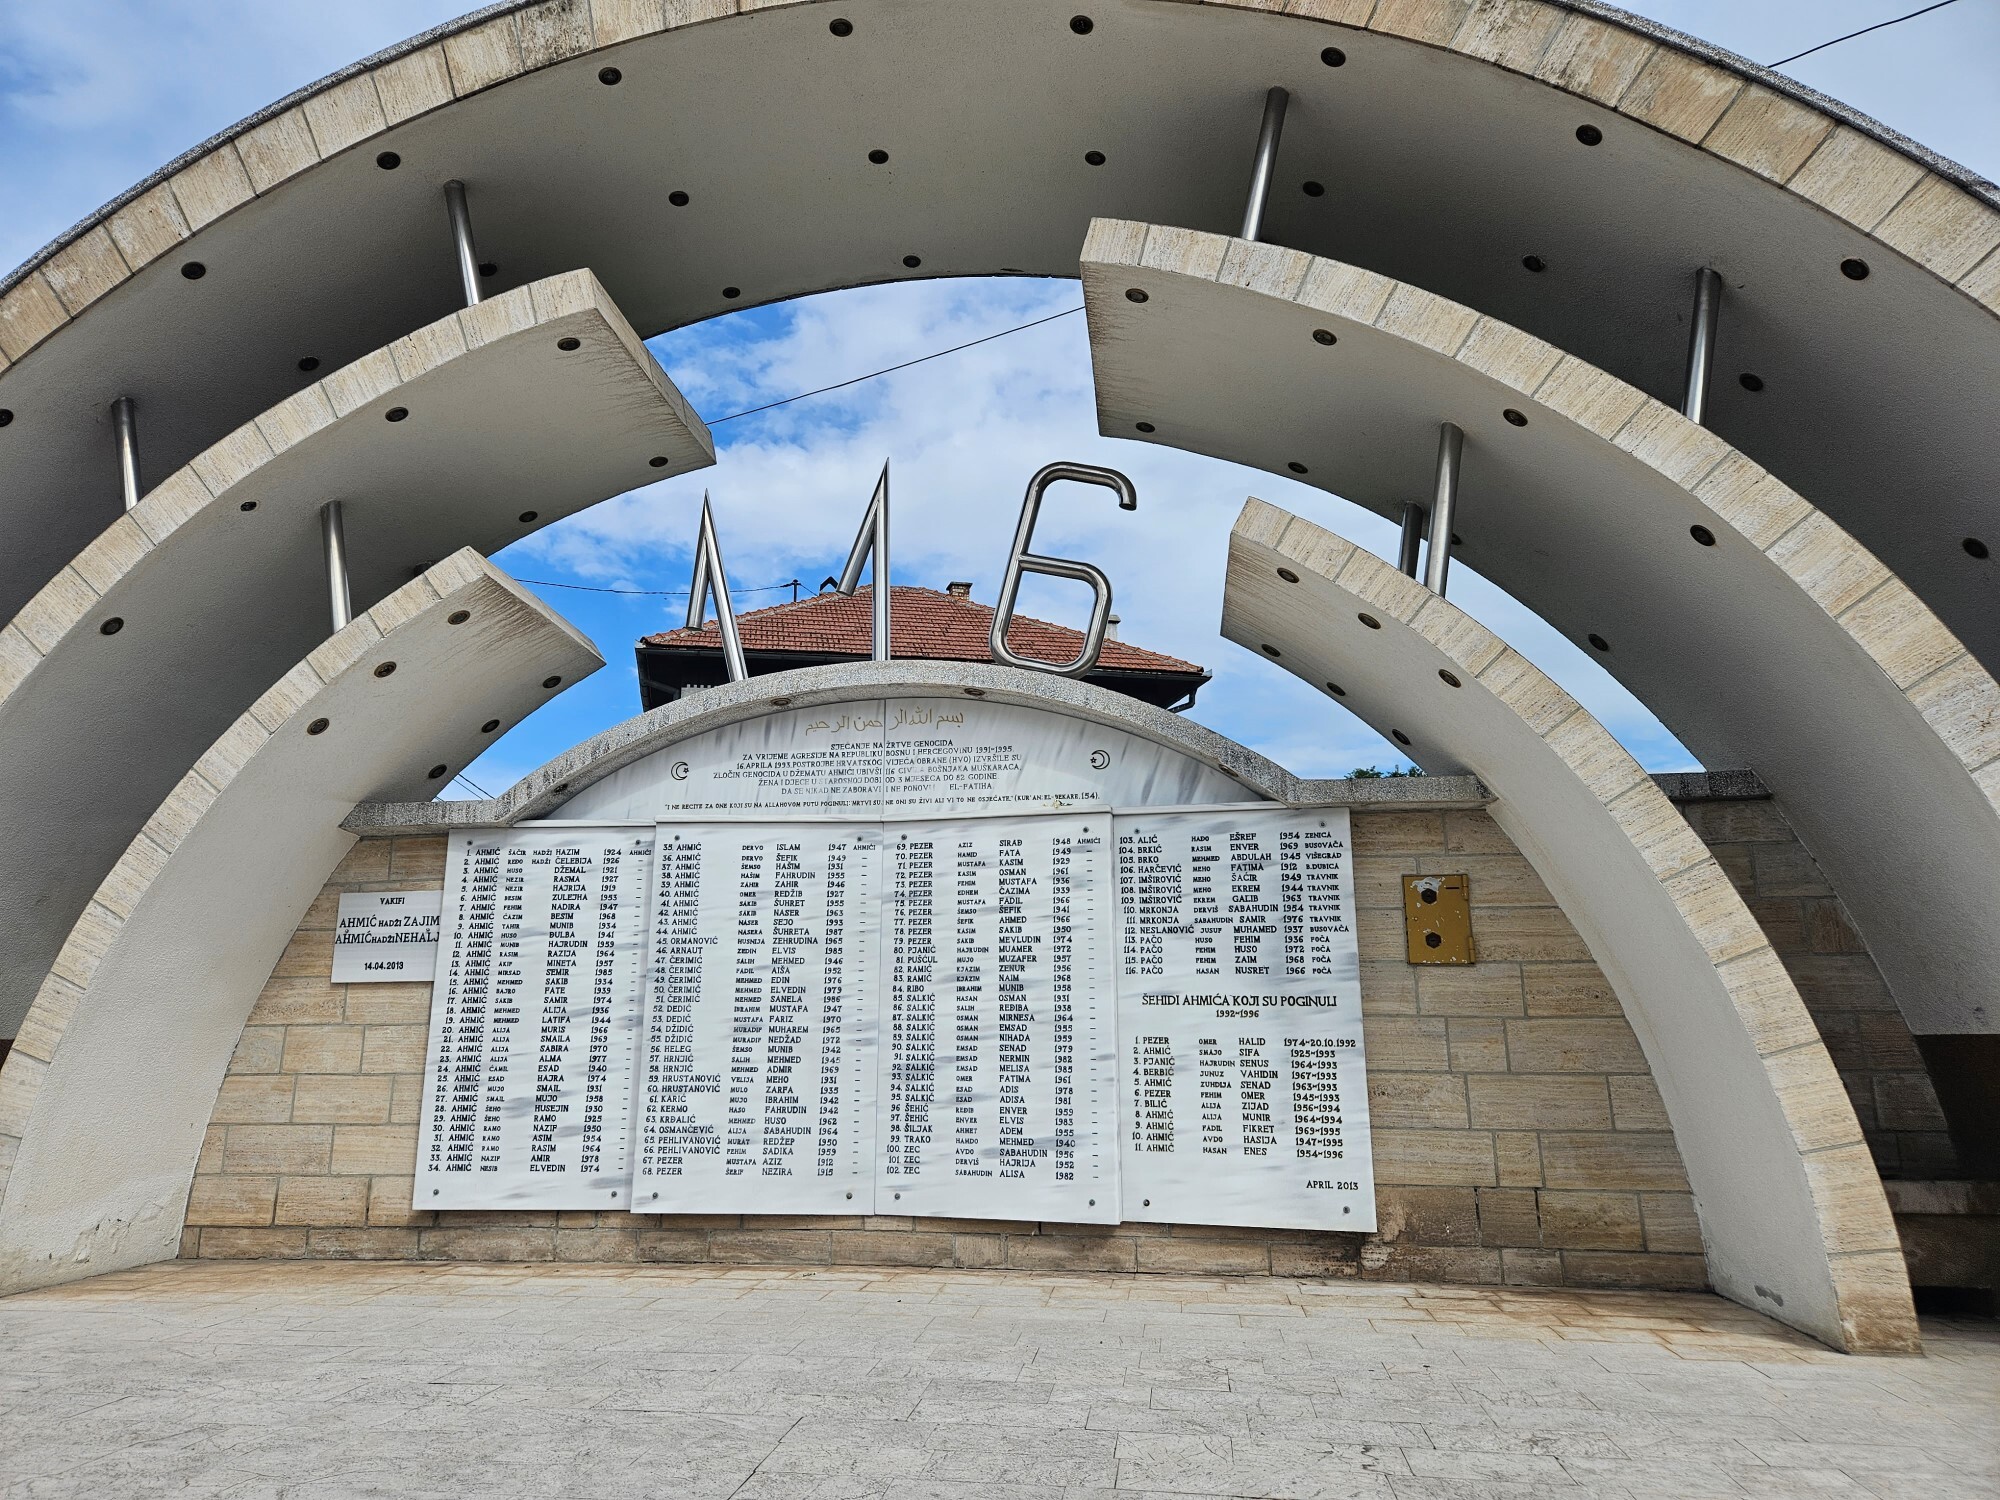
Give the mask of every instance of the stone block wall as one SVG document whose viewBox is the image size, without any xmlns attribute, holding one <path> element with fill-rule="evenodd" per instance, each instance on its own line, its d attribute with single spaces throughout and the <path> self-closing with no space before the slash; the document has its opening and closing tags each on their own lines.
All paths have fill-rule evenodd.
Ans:
<svg viewBox="0 0 2000 1500">
<path fill-rule="evenodd" d="M 1735 884 L 1797 986 L 1845 1085 L 1883 1178 L 1928 1181 L 1954 1178 L 1961 1169 L 1930 1077 L 1901 1012 L 1840 901 L 1773 799 L 1759 798 L 1676 802 L 1682 812 Z"/>
<path fill-rule="evenodd" d="M 429 1010 L 429 985 L 332 985 L 328 980 L 337 897 L 344 890 L 438 888 L 445 844 L 438 836 L 367 840 L 354 848 L 308 913 L 252 1012 L 218 1099 L 192 1189 L 182 1253 L 196 1257 L 385 1258 L 863 1264 L 1298 1275 L 1513 1284 L 1701 1287 L 1706 1279 L 1690 1192 L 1656 1089 L 1620 1007 L 1577 936 L 1520 854 L 1483 812 L 1357 810 L 1353 824 L 1364 1016 L 1380 1222 L 1376 1235 L 1197 1226 L 1096 1226 L 898 1217 L 655 1216 L 613 1212 L 430 1212 L 410 1208 Z M 1404 959 L 1401 876 L 1461 871 L 1470 874 L 1478 963 L 1468 968 L 1411 968 Z"/>
</svg>

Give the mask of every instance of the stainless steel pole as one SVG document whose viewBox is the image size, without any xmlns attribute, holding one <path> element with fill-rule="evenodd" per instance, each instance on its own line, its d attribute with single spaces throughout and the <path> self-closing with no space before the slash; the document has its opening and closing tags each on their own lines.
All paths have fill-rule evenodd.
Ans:
<svg viewBox="0 0 2000 1500">
<path fill-rule="evenodd" d="M 1424 584 L 1439 597 L 1445 596 L 1447 575 L 1451 554 L 1452 529 L 1462 461 L 1463 431 L 1453 423 L 1441 423 L 1434 498 L 1430 513 Z"/>
<path fill-rule="evenodd" d="M 839 594 L 850 597 L 858 590 L 863 562 L 873 558 L 871 660 L 884 663 L 892 658 L 891 587 L 889 495 L 889 464 L 887 460 L 836 588 Z"/>
<path fill-rule="evenodd" d="M 347 626 L 353 618 L 347 552 L 345 544 L 341 501 L 331 501 L 322 506 L 320 516 L 333 632 L 337 632 Z"/>
<path fill-rule="evenodd" d="M 1719 274 L 1711 268 L 1704 267 L 1696 273 L 1694 306 L 1691 327 L 1683 411 L 1683 415 L 1697 424 L 1704 424 L 1706 407 L 1723 287 Z"/>
<path fill-rule="evenodd" d="M 1273 86 L 1267 94 L 1252 172 L 1250 190 L 1240 237 L 1254 242 L 1260 238 L 1262 221 L 1270 193 L 1281 136 L 1289 100 L 1288 90 Z"/>
<path fill-rule="evenodd" d="M 138 504 L 141 496 L 141 480 L 137 446 L 135 402 L 129 397 L 120 397 L 113 405 L 112 412 L 116 429 L 124 508 L 129 512 Z"/>
<path fill-rule="evenodd" d="M 1407 501 L 1403 510 L 1398 567 L 1402 573 L 1414 579 L 1420 576 L 1420 554 L 1428 513 L 1427 507 Z"/>
<path fill-rule="evenodd" d="M 453 179 L 444 185 L 455 249 L 467 305 L 477 305 L 482 299 L 480 286 L 479 263 L 474 243 L 465 186 L 461 180 Z"/>
</svg>

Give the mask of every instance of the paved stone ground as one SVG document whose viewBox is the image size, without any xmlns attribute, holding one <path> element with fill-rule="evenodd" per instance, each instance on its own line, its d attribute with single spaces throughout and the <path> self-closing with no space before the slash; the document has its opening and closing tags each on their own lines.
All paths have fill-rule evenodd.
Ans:
<svg viewBox="0 0 2000 1500">
<path fill-rule="evenodd" d="M 1276 1497 L 1280 1500 L 1806 1496 L 1939 1500 L 2000 1495 L 2000 1334 L 1991 1323 L 1926 1322 L 1926 1359 L 1838 1356 L 1732 1304 L 1706 1296 L 992 1272 L 180 1262 L 0 1301 L 0 1493 L 10 1496 L 736 1497 L 740 1500 L 1054 1500 Z"/>
</svg>

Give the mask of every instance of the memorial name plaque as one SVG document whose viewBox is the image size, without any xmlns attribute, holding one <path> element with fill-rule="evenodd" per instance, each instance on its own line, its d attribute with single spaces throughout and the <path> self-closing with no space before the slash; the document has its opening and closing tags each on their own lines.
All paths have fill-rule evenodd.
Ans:
<svg viewBox="0 0 2000 1500">
<path fill-rule="evenodd" d="M 1241 799 L 1241 786 L 1187 754 L 1109 726 L 1040 709 L 967 698 L 914 696 L 789 709 L 706 731 L 623 767 L 570 798 L 557 815 L 566 819 L 642 822 L 678 817 L 767 820 L 799 817 L 898 818 L 1190 805 Z"/>
<path fill-rule="evenodd" d="M 417 1208 L 623 1208 L 629 1200 L 632 1074 L 645 954 L 647 896 L 654 840 L 653 829 L 554 827 L 451 834 L 413 1202 Z"/>
<path fill-rule="evenodd" d="M 1021 705 L 917 696 L 782 711 L 696 735 L 626 766 L 564 807 L 565 820 L 451 835 L 414 1201 L 429 1209 L 624 1208 L 647 1214 L 886 1215 L 1070 1223 L 1158 1222 L 1370 1231 L 1375 1225 L 1347 811 L 1240 803 L 1241 787 L 1198 760 L 1107 726 Z M 422 896 L 376 893 L 342 900 L 343 963 L 415 962 Z M 617 822 L 566 821 L 585 807 Z"/>
<path fill-rule="evenodd" d="M 880 905 L 877 888 L 879 826 L 677 824 L 658 829 L 646 1021 L 641 1063 L 632 1206 L 642 1212 L 867 1214 L 874 1203 L 875 1013 Z"/>
<path fill-rule="evenodd" d="M 1117 818 L 1119 1027 L 1125 1087 L 1123 1177 L 1127 1220 L 1369 1231 L 1376 1228 L 1347 811 L 1249 808 L 1121 815 Z"/>
<path fill-rule="evenodd" d="M 882 1213 L 1100 1223 L 1118 1222 L 1115 991 L 1108 961 L 1113 920 L 1108 815 L 1083 815 L 889 824 L 884 843 L 878 1147 L 882 1158 L 875 1202 Z"/>
<path fill-rule="evenodd" d="M 330 980 L 335 984 L 431 981 L 434 977 L 439 940 L 443 895 L 441 891 L 345 892 L 339 898 Z"/>
</svg>

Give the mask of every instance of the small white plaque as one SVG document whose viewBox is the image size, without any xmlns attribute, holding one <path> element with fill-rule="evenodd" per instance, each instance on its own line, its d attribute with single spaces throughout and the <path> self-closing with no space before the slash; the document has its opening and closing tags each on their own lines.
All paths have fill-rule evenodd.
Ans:
<svg viewBox="0 0 2000 1500">
<path fill-rule="evenodd" d="M 439 942 L 443 891 L 346 892 L 340 896 L 332 960 L 331 982 L 337 984 L 393 982 L 429 982 L 434 978 Z"/>
</svg>

